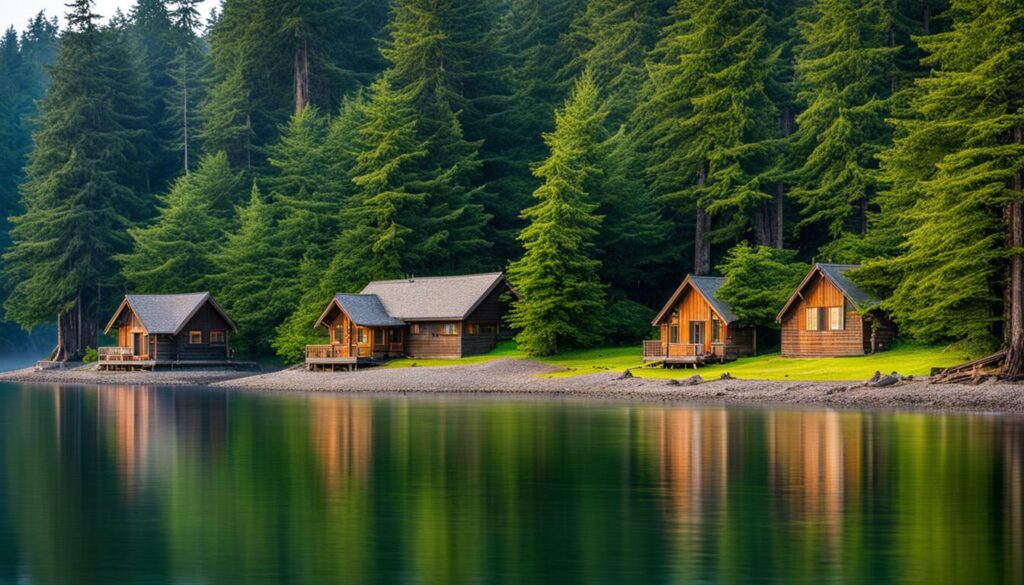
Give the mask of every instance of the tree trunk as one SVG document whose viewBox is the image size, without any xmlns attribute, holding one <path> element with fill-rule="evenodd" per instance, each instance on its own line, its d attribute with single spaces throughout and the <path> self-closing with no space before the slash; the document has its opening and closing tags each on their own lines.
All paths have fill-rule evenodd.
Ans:
<svg viewBox="0 0 1024 585">
<path fill-rule="evenodd" d="M 1008 208 L 1005 215 L 1008 230 L 1007 245 L 1012 251 L 1009 263 L 1008 301 L 1007 305 L 1006 324 L 1007 353 L 1003 368 L 1003 377 L 1012 380 L 1020 379 L 1024 361 L 1024 285 L 1022 272 L 1024 260 L 1020 251 L 1024 245 L 1024 220 L 1020 195 L 1023 186 L 1021 169 L 1017 169 L 1012 180 L 1012 188 L 1016 193 L 1016 198 L 1008 204 Z M 1014 130 L 1014 144 L 1022 145 L 1022 127 L 1018 124 Z"/>
<path fill-rule="evenodd" d="M 705 275 L 710 273 L 710 243 L 707 239 L 711 224 L 711 219 L 704 209 L 702 205 L 698 202 L 696 212 L 696 220 L 694 240 L 695 251 L 694 252 L 694 271 L 695 275 Z M 698 174 L 698 187 L 704 186 L 706 179 L 706 171 L 704 165 L 701 165 Z"/>
<path fill-rule="evenodd" d="M 295 51 L 294 68 L 295 98 L 295 113 L 299 113 L 308 105 L 310 100 L 309 91 L 309 80 L 308 49 L 306 40 L 302 40 L 296 47 Z"/>
<path fill-rule="evenodd" d="M 930 3 L 926 1 L 924 4 L 922 22 L 924 35 L 930 35 L 931 23 L 931 14 Z"/>
<path fill-rule="evenodd" d="M 187 177 L 190 171 L 189 158 L 189 129 L 188 88 L 188 67 L 187 56 L 183 56 L 182 61 L 182 72 L 183 108 L 182 112 L 183 118 L 183 148 L 184 152 L 183 157 L 184 169 L 184 173 Z"/>
<path fill-rule="evenodd" d="M 774 247 L 780 249 L 784 248 L 784 207 L 785 185 L 781 180 L 776 185 L 775 201 L 774 234 Z M 783 109 L 781 117 L 781 125 L 783 137 L 787 138 L 792 134 L 794 122 L 793 115 L 791 108 L 787 106 Z"/>
</svg>

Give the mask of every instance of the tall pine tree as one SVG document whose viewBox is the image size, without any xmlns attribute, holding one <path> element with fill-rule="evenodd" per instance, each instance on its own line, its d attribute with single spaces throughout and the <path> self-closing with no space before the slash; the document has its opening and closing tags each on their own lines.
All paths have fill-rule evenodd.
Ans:
<svg viewBox="0 0 1024 585">
<path fill-rule="evenodd" d="M 57 360 L 81 355 L 87 345 L 96 345 L 99 316 L 104 300 L 113 294 L 119 281 L 115 256 L 129 248 L 128 226 L 148 212 L 149 205 L 134 189 L 138 179 L 132 174 L 138 118 L 129 102 L 132 92 L 116 95 L 112 88 L 123 90 L 128 81 L 118 63 L 110 63 L 112 55 L 129 51 L 118 38 L 97 28 L 90 0 L 77 0 L 69 5 L 68 26 L 51 73 L 53 82 L 41 104 L 41 114 L 22 194 L 25 213 L 12 219 L 13 246 L 4 256 L 7 276 L 13 286 L 4 307 L 6 316 L 26 328 L 58 320 L 59 344 L 52 357 Z"/>
<path fill-rule="evenodd" d="M 555 131 L 544 136 L 551 154 L 534 172 L 545 181 L 533 196 L 539 201 L 523 213 L 529 224 L 519 235 L 525 249 L 525 255 L 509 267 L 509 276 L 521 297 L 512 306 L 509 323 L 519 331 L 516 338 L 518 346 L 530 355 L 549 355 L 565 347 L 594 345 L 602 340 L 599 315 L 604 307 L 604 288 L 599 280 L 600 262 L 595 257 L 594 241 L 599 232 L 602 218 L 595 213 L 598 206 L 586 189 L 600 179 L 605 113 L 601 108 L 594 77 L 587 70 L 578 82 L 564 108 L 556 113 Z"/>
</svg>

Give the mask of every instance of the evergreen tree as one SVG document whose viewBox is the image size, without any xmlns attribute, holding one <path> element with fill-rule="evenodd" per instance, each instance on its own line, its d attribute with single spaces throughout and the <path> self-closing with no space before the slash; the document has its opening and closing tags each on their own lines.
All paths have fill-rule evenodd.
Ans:
<svg viewBox="0 0 1024 585">
<path fill-rule="evenodd" d="M 172 142 L 168 147 L 180 163 L 181 173 L 190 173 L 196 153 L 195 143 L 198 132 L 197 111 L 203 96 L 201 77 L 205 62 L 205 56 L 202 49 L 202 42 L 198 35 L 200 28 L 197 6 L 200 0 L 176 0 L 169 14 L 171 21 L 171 43 L 174 53 L 169 72 L 172 84 L 166 95 L 164 108 L 166 113 L 165 123 L 172 129 Z"/>
<path fill-rule="evenodd" d="M 772 167 L 771 141 L 776 138 L 777 111 L 766 89 L 774 73 L 778 51 L 769 42 L 770 13 L 764 8 L 739 0 L 710 3 L 680 0 L 673 9 L 652 56 L 649 77 L 633 120 L 648 157 L 646 168 L 651 187 L 663 203 L 673 209 L 678 220 L 695 219 L 692 235 L 694 243 L 694 272 L 702 275 L 711 271 L 711 243 L 738 239 L 752 227 L 755 212 L 771 198 L 763 189 L 763 174 Z M 712 216 L 720 218 L 712 231 Z"/>
<path fill-rule="evenodd" d="M 744 322 L 766 327 L 777 328 L 775 320 L 779 311 L 810 269 L 809 265 L 795 261 L 796 250 L 781 250 L 765 246 L 754 247 L 742 242 L 729 251 L 723 263 L 717 268 L 725 278 L 725 283 L 718 291 L 717 296 L 729 305 L 735 315 Z"/>
<path fill-rule="evenodd" d="M 832 239 L 863 236 L 867 229 L 867 211 L 878 185 L 877 156 L 891 142 L 891 129 L 887 122 L 898 47 L 891 47 L 892 18 L 885 0 L 816 0 L 800 25 L 805 44 L 797 50 L 796 71 L 800 80 L 798 97 L 805 109 L 798 117 L 792 155 L 803 161 L 792 194 L 803 207 L 804 218 L 802 225 L 825 224 Z"/>
<path fill-rule="evenodd" d="M 228 212 L 232 213 L 241 178 L 230 169 L 225 154 L 205 157 L 195 172 L 179 178 L 162 202 L 159 215 L 155 223 L 143 228 L 135 228 L 128 230 L 134 242 L 132 252 L 119 257 L 123 267 L 123 273 L 132 289 L 149 294 L 199 291 L 208 288 L 208 278 L 214 267 L 212 257 L 223 238 L 223 232 L 229 227 Z"/>
<path fill-rule="evenodd" d="M 286 268 L 274 252 L 273 235 L 274 225 L 272 208 L 264 202 L 258 190 L 254 184 L 248 206 L 239 210 L 239 229 L 229 235 L 226 242 L 213 259 L 219 270 L 212 278 L 219 304 L 235 319 L 240 331 L 235 343 L 239 350 L 250 355 L 267 354 L 270 350 L 270 343 L 276 326 L 287 316 L 289 307 L 279 298 L 279 289 L 275 285 L 278 277 Z"/>
<path fill-rule="evenodd" d="M 544 136 L 551 154 L 534 172 L 545 181 L 534 195 L 539 202 L 523 212 L 529 224 L 519 235 L 525 249 L 525 255 L 509 267 L 509 276 L 522 298 L 513 303 L 509 321 L 512 326 L 520 331 L 516 338 L 518 346 L 530 355 L 547 355 L 558 351 L 560 347 L 594 345 L 602 340 L 600 318 L 604 304 L 604 288 L 599 280 L 600 262 L 595 257 L 594 240 L 598 234 L 602 218 L 594 213 L 598 207 L 586 190 L 587 186 L 600 177 L 601 170 L 595 163 L 600 162 L 606 112 L 601 109 L 594 79 L 589 70 L 581 77 L 564 108 L 556 113 L 555 131 Z"/>
<path fill-rule="evenodd" d="M 876 261 L 864 269 L 860 277 L 865 283 L 891 290 L 891 296 L 883 303 L 907 335 L 922 342 L 960 342 L 976 353 L 992 348 L 998 339 L 993 333 L 1000 321 L 1010 353 L 1007 359 L 1007 377 L 1020 376 L 1020 353 L 1023 344 L 1021 267 L 1022 229 L 1021 211 L 1024 150 L 1024 70 L 1020 56 L 1024 53 L 1024 33 L 1016 24 L 1024 15 L 1019 4 L 1005 0 L 986 2 L 955 0 L 951 2 L 952 30 L 918 38 L 927 56 L 924 61 L 935 73 L 918 81 L 921 90 L 910 104 L 913 116 L 897 121 L 897 141 L 883 156 L 883 168 L 893 185 L 880 200 L 883 215 L 890 210 L 901 212 L 906 237 L 905 252 L 892 259 Z"/>
<path fill-rule="evenodd" d="M 112 295 L 119 280 L 115 256 L 129 247 L 126 228 L 148 212 L 148 203 L 135 190 L 137 165 L 132 164 L 138 130 L 134 104 L 126 102 L 135 95 L 124 86 L 130 81 L 116 56 L 128 52 L 117 37 L 97 29 L 89 0 L 77 0 L 69 5 L 68 26 L 51 73 L 53 82 L 40 104 L 41 113 L 22 191 L 23 214 L 12 219 L 13 246 L 4 256 L 7 279 L 13 286 L 4 305 L 6 316 L 26 328 L 58 320 L 61 341 L 54 358 L 79 356 L 87 345 L 96 346 L 99 314 L 104 297 Z"/>
</svg>

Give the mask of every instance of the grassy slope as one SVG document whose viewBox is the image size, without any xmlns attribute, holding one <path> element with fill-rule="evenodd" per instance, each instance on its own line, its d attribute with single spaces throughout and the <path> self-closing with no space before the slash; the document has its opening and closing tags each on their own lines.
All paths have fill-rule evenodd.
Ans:
<svg viewBox="0 0 1024 585">
<path fill-rule="evenodd" d="M 716 377 L 727 371 L 736 378 L 776 380 L 862 380 L 868 378 L 877 370 L 887 373 L 895 370 L 905 375 L 923 376 L 928 374 L 931 368 L 954 365 L 966 361 L 968 356 L 948 351 L 939 347 L 901 345 L 889 351 L 870 356 L 841 358 L 799 359 L 787 359 L 775 354 L 741 359 L 727 364 L 707 366 L 696 370 L 682 368 L 678 369 L 646 368 L 633 371 L 636 376 L 652 378 L 680 378 L 699 373 L 703 378 Z M 568 376 L 594 373 L 602 371 L 621 371 L 642 366 L 640 346 L 567 351 L 562 354 L 536 360 L 572 369 L 554 376 Z M 434 366 L 475 364 L 501 358 L 525 358 L 512 342 L 503 342 L 490 354 L 455 360 L 431 359 L 401 359 L 390 362 L 386 367 L 393 368 L 416 366 L 429 367 Z"/>
</svg>

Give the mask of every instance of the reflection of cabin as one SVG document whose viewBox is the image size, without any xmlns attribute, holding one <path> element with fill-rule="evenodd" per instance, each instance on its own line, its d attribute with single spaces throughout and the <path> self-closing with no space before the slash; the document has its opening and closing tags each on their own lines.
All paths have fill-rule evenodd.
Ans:
<svg viewBox="0 0 1024 585">
<path fill-rule="evenodd" d="M 644 341 L 644 361 L 662 361 L 666 366 L 677 365 L 697 365 L 710 361 L 724 361 L 756 353 L 756 327 L 739 321 L 726 303 L 715 296 L 725 282 L 725 278 L 688 275 L 655 318 L 651 325 L 660 328 L 660 340 Z"/>
<path fill-rule="evenodd" d="M 499 339 L 509 334 L 501 325 L 507 310 L 506 295 L 514 293 L 501 272 L 461 276 L 418 278 L 371 282 L 358 294 L 338 294 L 330 302 L 314 326 L 328 329 L 329 344 L 306 346 L 306 363 L 308 367 L 341 366 L 349 368 L 402 356 L 421 358 L 457 358 L 486 353 L 491 350 Z"/>
<path fill-rule="evenodd" d="M 117 328 L 117 346 L 98 348 L 100 369 L 141 368 L 225 365 L 231 363 L 229 334 L 237 331 L 237 327 L 206 291 L 201 293 L 161 295 L 127 295 L 104 330 L 105 335 L 113 328 Z"/>
<path fill-rule="evenodd" d="M 784 357 L 852 356 L 868 354 L 888 349 L 896 333 L 896 328 L 884 311 L 877 308 L 879 300 L 853 283 L 846 274 L 860 266 L 855 265 L 815 264 L 779 313 L 776 320 L 781 324 L 782 334 L 781 350 Z"/>
</svg>

